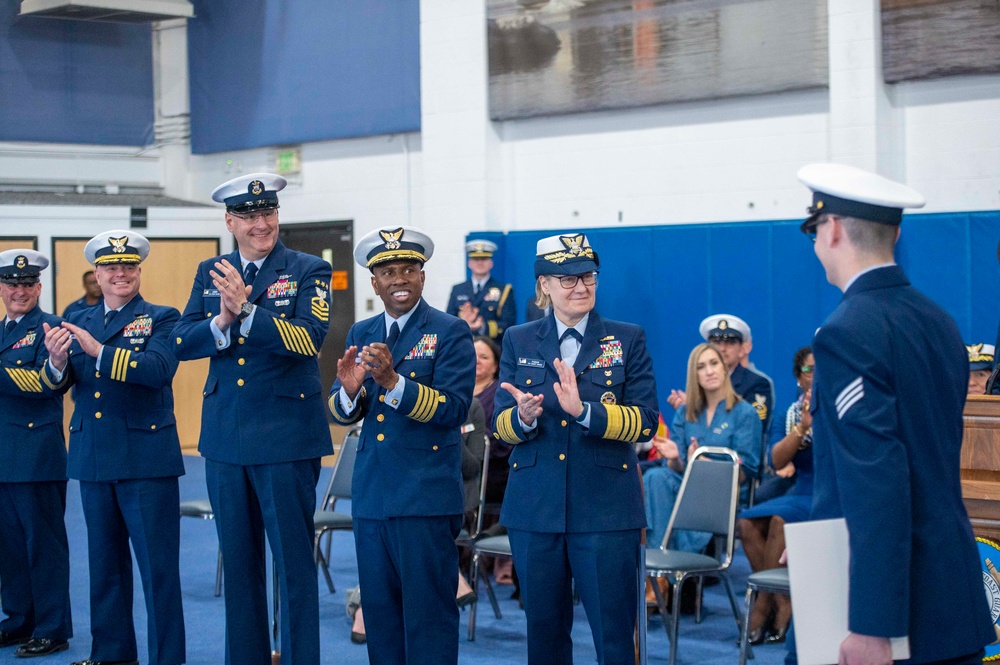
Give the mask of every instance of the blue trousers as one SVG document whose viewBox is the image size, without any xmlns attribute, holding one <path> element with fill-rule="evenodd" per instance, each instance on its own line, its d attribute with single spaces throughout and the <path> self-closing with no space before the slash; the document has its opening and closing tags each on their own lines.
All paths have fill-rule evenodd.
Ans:
<svg viewBox="0 0 1000 665">
<path fill-rule="evenodd" d="M 319 665 L 319 612 L 317 576 L 313 555 L 315 492 L 320 470 L 320 459 L 311 459 L 282 463 L 245 466 L 206 460 L 206 479 L 223 556 L 226 622 L 226 665 L 269 665 L 271 648 L 269 627 L 270 621 L 267 600 L 265 535 L 270 546 L 279 583 L 281 663 L 293 665 Z"/>
<path fill-rule="evenodd" d="M 138 565 L 143 588 L 147 613 L 148 653 L 150 665 L 178 665 L 185 662 L 185 634 L 179 572 L 179 494 L 177 477 L 100 482 L 80 481 L 81 495 L 88 536 L 92 640 L 91 660 L 132 660 L 137 658 L 136 641 L 132 614 L 133 590 L 132 551 Z"/>
<path fill-rule="evenodd" d="M 33 636 L 57 640 L 68 640 L 73 635 L 69 593 L 69 552 L 64 520 L 67 482 L 63 481 L 0 483 L 0 595 L 3 613 L 8 617 L 0 623 L 0 630 L 15 635 Z"/>
<path fill-rule="evenodd" d="M 636 621 L 641 530 L 586 533 L 542 533 L 510 529 L 508 533 L 527 619 L 528 665 L 567 665 L 573 663 L 571 631 L 573 622 L 572 583 L 574 578 L 591 627 L 599 665 L 635 665 L 634 636 Z"/>
<path fill-rule="evenodd" d="M 448 516 L 402 517 L 377 520 L 354 518 L 354 528 L 369 660 L 374 665 L 454 665 L 458 662 L 459 610 L 455 601 L 458 579 L 458 550 L 455 541 L 461 527 L 462 515 Z"/>
</svg>

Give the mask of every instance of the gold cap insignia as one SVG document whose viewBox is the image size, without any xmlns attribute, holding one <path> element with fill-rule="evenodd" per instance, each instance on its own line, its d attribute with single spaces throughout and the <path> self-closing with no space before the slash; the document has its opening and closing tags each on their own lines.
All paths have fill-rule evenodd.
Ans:
<svg viewBox="0 0 1000 665">
<path fill-rule="evenodd" d="M 723 329 L 723 330 L 728 328 L 728 323 L 725 319 L 721 319 L 723 320 L 720 320 L 717 326 L 719 329 Z"/>
<path fill-rule="evenodd" d="M 385 242 L 386 249 L 391 250 L 398 249 L 401 245 L 401 240 L 403 233 L 403 228 L 400 228 L 393 231 L 379 231 L 379 235 Z"/>
<path fill-rule="evenodd" d="M 584 238 L 584 234 L 580 234 L 573 236 L 561 236 L 560 239 L 570 253 L 574 255 L 580 254 L 583 250 L 582 245 Z"/>
<path fill-rule="evenodd" d="M 263 193 L 264 189 L 265 189 L 263 183 L 259 180 L 253 180 L 249 185 L 248 190 L 252 195 L 258 196 Z"/>
<path fill-rule="evenodd" d="M 124 236 L 120 238 L 116 238 L 110 237 L 108 239 L 109 243 L 113 248 L 114 253 L 125 253 L 128 237 Z"/>
<path fill-rule="evenodd" d="M 15 267 L 19 269 L 24 269 L 28 264 L 26 257 L 22 255 L 18 255 L 15 260 Z"/>
</svg>

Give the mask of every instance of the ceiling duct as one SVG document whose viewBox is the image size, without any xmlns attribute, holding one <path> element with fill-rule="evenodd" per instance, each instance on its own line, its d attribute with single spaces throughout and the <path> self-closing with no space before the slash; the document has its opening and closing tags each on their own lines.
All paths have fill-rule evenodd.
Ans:
<svg viewBox="0 0 1000 665">
<path fill-rule="evenodd" d="M 192 18 L 194 14 L 193 4 L 188 0 L 21 0 L 20 16 L 36 16 L 52 18 L 119 23 L 145 23 L 180 18 Z"/>
</svg>

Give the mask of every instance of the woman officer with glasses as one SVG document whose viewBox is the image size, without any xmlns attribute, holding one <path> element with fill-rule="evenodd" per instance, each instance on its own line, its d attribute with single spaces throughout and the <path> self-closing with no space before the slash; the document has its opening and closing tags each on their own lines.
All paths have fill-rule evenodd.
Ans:
<svg viewBox="0 0 1000 665">
<path fill-rule="evenodd" d="M 641 327 L 604 319 L 594 310 L 599 260 L 584 234 L 546 237 L 537 243 L 535 265 L 537 304 L 543 309 L 551 304 L 551 313 L 544 318 L 509 329 L 504 336 L 494 422 L 495 437 L 515 446 L 509 458 L 510 474 L 500 520 L 507 527 L 527 618 L 528 665 L 572 663 L 572 579 L 578 590 L 592 629 L 599 662 L 611 665 L 634 663 L 633 633 L 635 628 L 641 529 L 645 526 L 642 485 L 633 443 L 652 436 L 658 421 L 653 367 Z"/>
</svg>

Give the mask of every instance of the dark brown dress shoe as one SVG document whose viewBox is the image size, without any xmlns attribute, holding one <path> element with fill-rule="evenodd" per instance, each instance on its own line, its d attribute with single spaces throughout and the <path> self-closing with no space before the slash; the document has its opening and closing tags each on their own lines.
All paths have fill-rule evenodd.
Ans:
<svg viewBox="0 0 1000 665">
<path fill-rule="evenodd" d="M 15 656 L 25 658 L 43 656 L 62 651 L 67 650 L 69 647 L 67 640 L 56 640 L 47 638 L 33 637 L 28 641 L 16 649 Z"/>
<path fill-rule="evenodd" d="M 19 635 L 5 631 L 0 631 L 0 647 L 4 647 L 22 644 L 26 642 L 30 639 L 31 635 Z"/>
<path fill-rule="evenodd" d="M 139 665 L 139 660 L 117 660 L 113 661 L 88 659 L 83 661 L 77 661 L 70 664 L 73 665 Z"/>
</svg>

